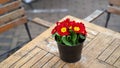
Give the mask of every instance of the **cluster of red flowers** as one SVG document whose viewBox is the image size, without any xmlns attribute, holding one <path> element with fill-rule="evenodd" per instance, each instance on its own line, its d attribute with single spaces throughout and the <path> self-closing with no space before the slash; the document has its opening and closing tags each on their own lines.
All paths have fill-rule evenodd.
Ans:
<svg viewBox="0 0 120 68">
<path fill-rule="evenodd" d="M 87 32 L 86 32 L 84 24 L 81 22 L 69 21 L 71 20 L 67 18 L 67 19 L 61 22 L 57 22 L 57 24 L 53 30 L 52 29 L 52 34 L 55 34 L 56 32 L 61 36 L 65 36 L 70 34 L 70 30 L 72 30 L 76 33 L 81 34 L 85 36 L 86 36 Z"/>
</svg>

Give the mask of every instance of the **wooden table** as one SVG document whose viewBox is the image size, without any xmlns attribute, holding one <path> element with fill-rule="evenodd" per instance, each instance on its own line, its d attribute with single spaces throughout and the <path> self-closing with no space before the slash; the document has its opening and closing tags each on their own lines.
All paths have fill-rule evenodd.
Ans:
<svg viewBox="0 0 120 68">
<path fill-rule="evenodd" d="M 59 57 L 59 55 L 56 43 L 52 37 L 51 36 L 51 31 L 55 25 L 52 26 L 44 32 L 38 36 L 34 39 L 19 50 L 15 53 L 2 62 L 0 63 L 0 67 L 5 68 L 42 68 L 59 68 L 63 67 L 64 68 L 120 68 L 120 34 L 111 30 L 101 27 L 91 23 L 89 23 L 80 19 L 70 16 L 67 16 L 61 20 L 64 20 L 66 18 L 70 18 L 72 20 L 81 21 L 85 24 L 88 34 L 86 41 L 85 41 L 82 53 L 82 57 L 81 60 L 75 63 L 67 63 L 62 61 Z"/>
</svg>

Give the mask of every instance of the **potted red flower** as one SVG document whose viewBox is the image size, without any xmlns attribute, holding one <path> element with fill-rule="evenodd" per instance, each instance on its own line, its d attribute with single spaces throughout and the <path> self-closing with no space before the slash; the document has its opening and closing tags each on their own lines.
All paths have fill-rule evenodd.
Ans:
<svg viewBox="0 0 120 68">
<path fill-rule="evenodd" d="M 57 42 L 60 55 L 60 57 L 63 61 L 71 63 L 71 62 L 75 62 L 79 60 L 80 60 L 81 56 L 81 53 L 84 40 L 85 41 L 87 33 L 84 25 L 82 22 L 78 22 L 72 21 L 68 18 L 67 19 L 61 22 L 57 22 L 56 25 L 52 31 L 53 32 L 51 32 L 56 41 Z"/>
</svg>

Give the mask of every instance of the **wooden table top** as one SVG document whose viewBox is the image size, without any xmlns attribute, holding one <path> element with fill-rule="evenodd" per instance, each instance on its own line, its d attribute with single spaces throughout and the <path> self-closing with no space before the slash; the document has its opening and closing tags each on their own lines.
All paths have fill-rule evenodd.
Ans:
<svg viewBox="0 0 120 68">
<path fill-rule="evenodd" d="M 62 68 L 60 67 L 67 68 L 120 68 L 120 35 L 119 33 L 96 25 L 82 20 L 71 16 L 67 16 L 62 19 L 63 20 L 67 18 L 71 18 L 69 19 L 81 22 L 82 21 L 85 25 L 88 33 L 87 38 L 84 43 L 83 51 L 82 52 L 82 56 L 81 60 L 75 63 L 67 63 L 62 61 L 59 57 L 59 55 L 56 43 L 52 37 L 51 36 L 51 31 L 55 25 L 52 26 L 44 32 L 38 36 L 30 42 L 29 43 L 25 45 L 15 53 L 6 59 L 2 62 L 0 63 L 0 67 L 5 68 Z"/>
</svg>

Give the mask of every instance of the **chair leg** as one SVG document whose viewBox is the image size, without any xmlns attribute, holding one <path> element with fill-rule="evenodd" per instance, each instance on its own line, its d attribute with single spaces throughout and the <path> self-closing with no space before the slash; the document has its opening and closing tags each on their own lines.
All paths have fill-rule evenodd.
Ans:
<svg viewBox="0 0 120 68">
<path fill-rule="evenodd" d="M 109 20 L 110 20 L 111 13 L 107 12 L 107 16 L 105 26 L 107 28 Z"/>
<path fill-rule="evenodd" d="M 34 9 L 34 8 L 30 2 L 28 5 L 33 11 Z"/>
<path fill-rule="evenodd" d="M 107 12 L 106 22 L 105 27 L 107 28 L 109 20 L 110 20 L 111 13 L 109 12 Z M 108 4 L 111 6 L 113 6 L 113 4 Z"/>
<path fill-rule="evenodd" d="M 32 39 L 29 28 L 28 29 L 28 24 L 26 23 L 24 24 L 27 32 L 30 40 L 32 40 Z"/>
</svg>

